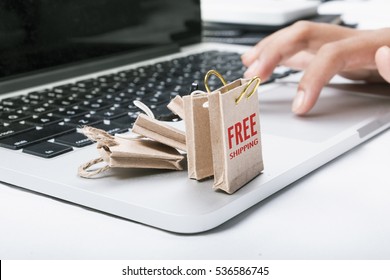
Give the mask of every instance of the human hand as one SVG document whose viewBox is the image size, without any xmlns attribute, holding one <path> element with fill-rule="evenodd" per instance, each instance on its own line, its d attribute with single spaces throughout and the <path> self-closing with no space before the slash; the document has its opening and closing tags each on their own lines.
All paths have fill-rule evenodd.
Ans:
<svg viewBox="0 0 390 280">
<path fill-rule="evenodd" d="M 305 70 L 298 86 L 298 90 L 292 105 L 292 111 L 299 115 L 306 114 L 315 104 L 323 87 L 327 84 L 334 75 L 338 74 L 344 77 L 355 80 L 364 80 L 368 82 L 390 81 L 390 34 L 390 28 L 374 30 L 359 30 L 328 24 L 301 21 L 276 32 L 262 40 L 242 56 L 242 62 L 248 68 L 244 75 L 248 77 L 258 76 L 263 80 L 268 79 L 277 65 L 284 65 L 291 68 Z"/>
</svg>

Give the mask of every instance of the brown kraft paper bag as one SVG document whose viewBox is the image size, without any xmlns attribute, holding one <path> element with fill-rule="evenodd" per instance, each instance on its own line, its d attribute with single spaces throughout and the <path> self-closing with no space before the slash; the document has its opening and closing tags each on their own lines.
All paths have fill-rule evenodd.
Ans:
<svg viewBox="0 0 390 280">
<path fill-rule="evenodd" d="M 132 131 L 133 132 L 169 146 L 186 152 L 186 137 L 184 132 L 177 129 L 167 124 L 144 114 L 139 114 L 133 126 Z"/>
<path fill-rule="evenodd" d="M 258 77 L 248 80 L 240 79 L 228 84 L 209 94 L 209 102 L 210 124 L 214 177 L 213 189 L 220 189 L 230 194 L 232 194 L 255 177 L 260 174 L 263 169 L 262 150 L 260 134 L 259 111 L 259 104 L 256 91 L 260 81 Z"/>
<path fill-rule="evenodd" d="M 184 105 L 182 97 L 178 95 L 179 96 L 175 96 L 175 98 L 173 98 L 167 106 L 173 113 L 177 115 L 182 119 L 184 120 L 184 114 L 185 116 L 184 109 Z"/>
<path fill-rule="evenodd" d="M 186 132 L 187 155 L 188 177 L 192 179 L 201 180 L 209 177 L 213 175 L 213 166 L 211 144 L 210 136 L 209 115 L 208 108 L 203 105 L 208 102 L 208 94 L 200 91 L 196 91 L 191 94 L 183 97 L 184 105 L 184 117 Z"/>
<path fill-rule="evenodd" d="M 102 130 L 90 127 L 83 127 L 83 133 L 91 139 L 97 142 L 97 147 L 100 157 L 92 160 L 80 166 L 78 170 L 78 176 L 86 178 L 90 178 L 111 168 L 145 168 L 160 169 L 183 170 L 182 162 L 184 158 L 176 149 L 155 141 L 143 138 L 124 138 L 116 136 L 113 136 Z M 105 166 L 94 169 L 89 168 L 97 164 L 104 161 Z"/>
</svg>

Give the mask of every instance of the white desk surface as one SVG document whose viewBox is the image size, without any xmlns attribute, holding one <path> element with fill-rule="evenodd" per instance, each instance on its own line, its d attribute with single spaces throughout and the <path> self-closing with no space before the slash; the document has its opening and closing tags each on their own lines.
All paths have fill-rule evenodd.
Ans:
<svg viewBox="0 0 390 280">
<path fill-rule="evenodd" d="M 338 158 L 214 230 L 196 235 L 183 235 L 170 233 L 122 219 L 114 217 L 16 188 L 0 184 L 0 259 L 390 259 L 390 129 Z"/>
</svg>

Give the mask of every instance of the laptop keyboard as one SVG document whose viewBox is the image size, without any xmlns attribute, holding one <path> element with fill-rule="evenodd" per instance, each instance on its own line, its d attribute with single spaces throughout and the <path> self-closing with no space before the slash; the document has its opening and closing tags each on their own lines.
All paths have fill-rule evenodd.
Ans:
<svg viewBox="0 0 390 280">
<path fill-rule="evenodd" d="M 229 81 L 242 77 L 246 68 L 241 64 L 240 53 L 209 51 L 184 57 L 101 76 L 55 87 L 32 92 L 19 96 L 0 100 L 0 147 L 16 150 L 21 150 L 26 153 L 45 158 L 51 158 L 93 144 L 86 136 L 78 132 L 78 128 L 87 125 L 102 129 L 111 134 L 127 132 L 134 122 L 140 110 L 133 104 L 133 100 L 139 100 L 146 104 L 154 113 L 157 119 L 169 121 L 176 118 L 166 106 L 172 98 L 178 95 L 182 96 L 190 93 L 192 83 L 197 83 L 200 89 L 204 89 L 203 78 L 206 72 L 211 69 L 216 69 Z M 210 88 L 216 88 L 222 85 L 216 77 L 212 76 L 209 81 Z M 285 71 L 281 73 L 275 73 L 267 82 L 286 76 L 293 71 Z"/>
</svg>

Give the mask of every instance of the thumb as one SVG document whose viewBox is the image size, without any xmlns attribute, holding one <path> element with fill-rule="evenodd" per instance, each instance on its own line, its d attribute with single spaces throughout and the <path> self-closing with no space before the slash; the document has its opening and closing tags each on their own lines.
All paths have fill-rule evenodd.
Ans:
<svg viewBox="0 0 390 280">
<path fill-rule="evenodd" d="M 390 48 L 386 46 L 381 46 L 376 52 L 375 56 L 375 60 L 379 73 L 386 81 L 390 83 Z"/>
</svg>

